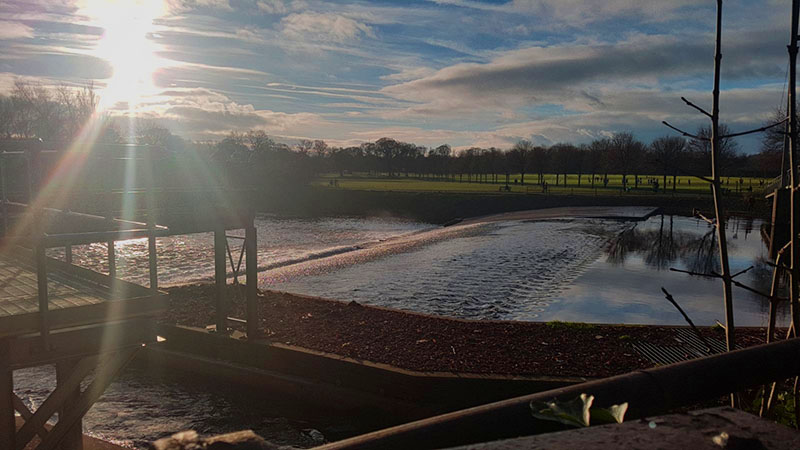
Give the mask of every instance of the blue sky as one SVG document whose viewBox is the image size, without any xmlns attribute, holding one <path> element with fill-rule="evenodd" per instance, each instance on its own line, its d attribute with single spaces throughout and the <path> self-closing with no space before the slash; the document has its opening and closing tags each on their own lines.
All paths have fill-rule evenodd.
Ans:
<svg viewBox="0 0 800 450">
<path fill-rule="evenodd" d="M 714 1 L 674 0 L 440 0 L 392 1 L 235 0 L 96 1 L 88 0 L 4 0 L 0 5 L 0 92 L 10 90 L 19 78 L 49 85 L 94 83 L 102 95 L 102 107 L 109 115 L 153 118 L 181 137 L 216 140 L 231 130 L 262 129 L 282 140 L 323 139 L 334 145 L 348 145 L 387 136 L 424 145 L 483 146 L 508 147 L 521 138 L 541 143 L 584 142 L 619 131 L 632 131 L 646 142 L 669 131 L 659 123 L 664 119 L 692 131 L 706 122 L 679 99 L 683 95 L 709 108 L 713 58 Z M 723 48 L 722 112 L 724 121 L 737 131 L 762 124 L 782 102 L 787 66 L 789 0 L 725 1 Z M 757 151 L 757 138 L 741 141 L 744 151 Z"/>
</svg>

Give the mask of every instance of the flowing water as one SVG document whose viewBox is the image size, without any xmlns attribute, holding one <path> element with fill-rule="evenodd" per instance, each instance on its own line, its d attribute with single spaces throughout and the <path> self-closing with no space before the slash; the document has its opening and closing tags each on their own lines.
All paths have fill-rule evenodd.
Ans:
<svg viewBox="0 0 800 450">
<path fill-rule="evenodd" d="M 640 223 L 588 219 L 493 222 L 443 228 L 421 223 L 385 218 L 284 219 L 262 215 L 257 220 L 259 247 L 259 286 L 265 288 L 315 295 L 441 315 L 476 319 L 551 320 L 615 323 L 684 324 L 682 317 L 663 297 L 661 286 L 669 291 L 697 324 L 708 325 L 724 319 L 720 281 L 674 272 L 670 268 L 706 273 L 719 270 L 714 230 L 698 219 L 674 216 L 654 216 Z M 302 446 L 315 445 L 313 428 L 330 437 L 341 437 L 356 432 L 345 420 L 299 417 L 280 398 L 254 402 L 251 393 L 209 385 L 177 375 L 154 375 L 135 368 L 127 369 L 86 416 L 86 430 L 103 438 L 138 447 L 177 430 L 189 428 L 213 434 L 249 427 L 274 442 Z M 158 239 L 159 277 L 164 285 L 209 279 L 213 274 L 213 237 L 207 233 Z M 728 227 L 732 271 L 751 269 L 736 279 L 764 292 L 768 289 L 772 270 L 765 263 L 766 249 L 759 236 L 759 220 L 732 219 Z M 144 240 L 117 242 L 118 274 L 127 280 L 147 284 L 147 246 Z M 55 380 L 51 368 L 38 368 L 15 372 L 16 391 L 30 405 L 39 403 Z M 765 325 L 767 302 L 755 295 L 735 287 L 734 298 L 737 325 Z M 74 262 L 105 272 L 105 245 L 75 247 Z M 231 256 L 237 263 L 241 241 L 231 239 Z M 779 320 L 786 322 L 785 310 Z"/>
</svg>

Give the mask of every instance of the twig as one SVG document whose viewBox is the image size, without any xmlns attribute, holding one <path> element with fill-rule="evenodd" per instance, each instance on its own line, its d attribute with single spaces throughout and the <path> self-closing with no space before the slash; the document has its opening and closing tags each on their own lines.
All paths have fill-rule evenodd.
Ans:
<svg viewBox="0 0 800 450">
<path fill-rule="evenodd" d="M 704 337 L 697 328 L 689 317 L 674 299 L 672 295 L 663 287 L 661 289 L 664 294 L 666 298 L 681 314 L 701 341 L 703 342 L 706 347 L 707 354 L 712 354 L 714 353 L 711 347 Z"/>
<path fill-rule="evenodd" d="M 702 219 L 711 225 L 715 225 L 716 224 L 716 220 L 714 219 L 710 219 L 703 215 L 699 210 L 695 209 L 693 211 L 693 215 L 694 215 Z"/>
<path fill-rule="evenodd" d="M 731 283 L 736 286 L 755 294 L 770 299 L 774 298 L 774 299 L 783 301 L 788 299 L 781 297 L 773 297 L 735 280 L 731 279 Z M 692 275 L 710 278 L 716 278 L 723 279 L 723 276 L 719 274 L 714 272 L 708 273 L 701 273 L 690 271 L 673 268 L 668 269 L 671 271 Z"/>
<path fill-rule="evenodd" d="M 700 107 L 689 101 L 684 97 L 680 97 L 687 105 L 696 109 L 710 118 L 713 116 L 711 114 Z"/>
<path fill-rule="evenodd" d="M 737 277 L 738 276 L 743 274 L 754 268 L 755 267 L 751 265 L 751 266 L 732 275 L 731 276 L 732 279 Z"/>
<path fill-rule="evenodd" d="M 683 273 L 691 275 L 700 276 L 710 278 L 721 278 L 718 274 L 714 274 L 702 273 L 695 272 L 684 270 L 673 268 L 668 269 L 671 271 Z"/>
<path fill-rule="evenodd" d="M 671 125 L 667 122 L 662 120 L 662 124 L 680 133 L 684 136 L 692 138 L 697 140 L 710 141 L 710 139 L 701 137 L 694 135 L 691 134 L 677 128 Z"/>
<path fill-rule="evenodd" d="M 787 118 L 779 122 L 766 126 L 760 128 L 747 131 L 720 136 L 720 138 L 729 138 L 741 136 L 765 131 L 771 128 L 784 123 L 788 120 L 788 116 Z"/>
</svg>

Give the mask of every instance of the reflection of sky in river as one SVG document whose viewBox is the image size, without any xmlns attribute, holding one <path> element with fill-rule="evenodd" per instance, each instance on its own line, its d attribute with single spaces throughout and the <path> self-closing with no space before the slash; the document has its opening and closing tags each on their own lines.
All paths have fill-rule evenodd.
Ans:
<svg viewBox="0 0 800 450">
<path fill-rule="evenodd" d="M 668 289 L 697 324 L 710 324 L 723 319 L 721 281 L 669 271 L 670 267 L 706 272 L 718 269 L 716 238 L 705 222 L 686 217 L 655 216 L 642 223 L 632 224 L 597 220 L 509 222 L 487 226 L 485 232 L 458 237 L 383 258 L 352 262 L 348 267 L 332 263 L 330 272 L 299 277 L 285 282 L 276 282 L 264 287 L 443 315 L 481 319 L 556 320 L 615 323 L 684 324 L 682 317 L 664 298 L 660 287 Z M 732 220 L 728 229 L 731 264 L 733 272 L 757 266 L 736 280 L 768 292 L 771 270 L 758 260 L 765 250 L 760 238 L 758 221 Z M 736 287 L 734 297 L 737 324 L 762 326 L 766 321 L 766 301 Z"/>
<path fill-rule="evenodd" d="M 648 323 L 685 323 L 676 309 L 664 299 L 661 288 L 666 288 L 697 324 L 713 324 L 716 319 L 724 322 L 721 281 L 669 271 L 672 268 L 702 272 L 719 271 L 716 241 L 710 227 L 703 221 L 685 217 L 656 216 L 630 230 L 635 236 L 627 241 L 627 247 L 616 252 L 613 244 L 608 253 L 593 263 L 573 284 L 554 300 L 549 315 L 560 320 L 603 322 Z M 731 269 L 733 273 L 755 266 L 736 280 L 768 293 L 772 270 L 762 262 L 766 251 L 759 232 L 761 222 L 734 218 L 727 227 Z M 733 293 L 736 323 L 742 325 L 766 325 L 768 303 L 758 296 L 734 286 Z M 626 239 L 623 234 L 617 244 L 624 243 Z"/>
</svg>

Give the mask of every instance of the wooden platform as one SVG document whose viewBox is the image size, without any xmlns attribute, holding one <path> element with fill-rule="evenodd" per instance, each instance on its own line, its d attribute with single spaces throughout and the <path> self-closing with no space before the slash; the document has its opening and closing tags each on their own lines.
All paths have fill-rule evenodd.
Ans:
<svg viewBox="0 0 800 450">
<path fill-rule="evenodd" d="M 161 293 L 154 295 L 147 288 L 73 266 L 48 257 L 48 266 L 52 268 L 48 274 L 48 291 L 49 319 L 52 329 L 93 324 L 157 314 L 166 308 L 165 294 Z M 17 250 L 15 254 L 0 255 L 0 337 L 13 336 L 37 332 L 39 328 L 39 309 L 36 273 L 29 264 L 23 251 Z"/>
</svg>

